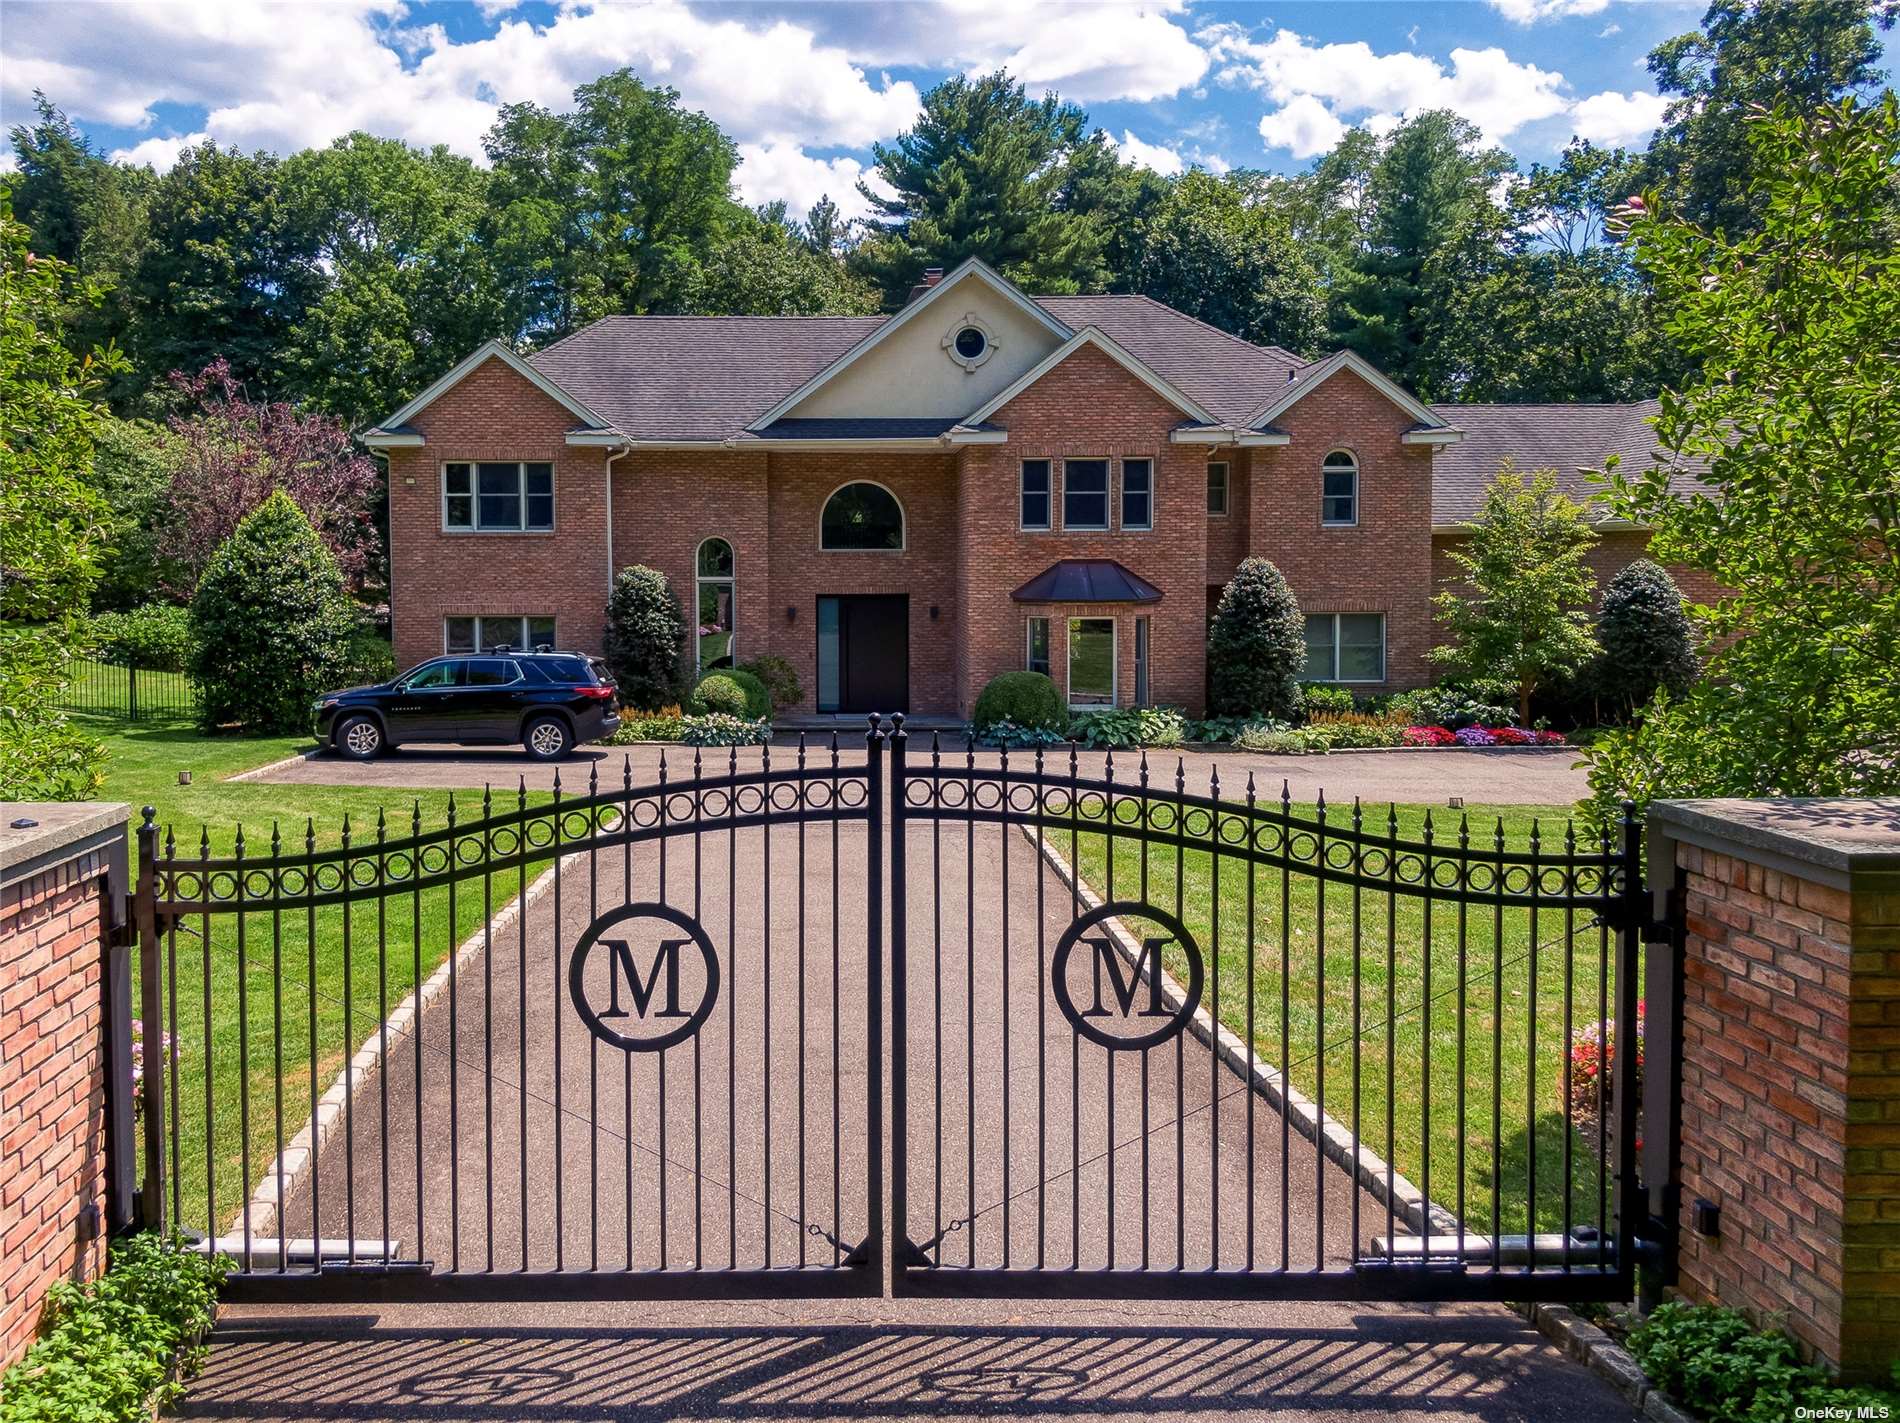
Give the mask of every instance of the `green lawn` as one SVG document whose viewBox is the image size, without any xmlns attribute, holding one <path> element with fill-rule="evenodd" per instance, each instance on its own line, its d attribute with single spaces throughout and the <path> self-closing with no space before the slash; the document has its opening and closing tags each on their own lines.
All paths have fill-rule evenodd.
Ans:
<svg viewBox="0 0 1900 1423">
<path fill-rule="evenodd" d="M 1209 959 L 1205 1002 L 1244 1042 L 1249 1035 L 1246 981 L 1254 983 L 1252 1042 L 1266 1063 L 1286 1066 L 1294 1084 L 1444 1207 L 1460 1213 L 1475 1233 L 1561 1230 L 1566 1220 L 1565 1179 L 1570 1180 L 1569 1224 L 1599 1223 L 1604 1190 L 1594 1131 L 1587 1142 L 1569 1125 L 1565 1104 L 1566 1009 L 1572 1029 L 1600 1019 L 1613 999 L 1614 941 L 1591 926 L 1587 915 L 1540 911 L 1533 940 L 1530 910 L 1433 903 L 1428 928 L 1423 901 L 1256 866 L 1251 874 L 1245 861 L 1204 850 L 1176 853 L 1153 846 L 1146 857 L 1146 899 L 1179 912 Z M 1468 810 L 1472 846 L 1523 848 L 1539 816 L 1545 854 L 1562 852 L 1566 822 L 1543 808 L 1488 806 Z M 1084 835 L 1076 846 L 1082 875 L 1103 897 L 1138 895 L 1144 870 L 1141 844 L 1116 836 L 1111 877 L 1107 837 Z M 1435 843 L 1457 844 L 1460 817 L 1433 810 Z M 1417 839 L 1426 809 L 1398 807 L 1401 836 Z M 1387 808 L 1381 806 L 1366 828 L 1383 832 Z M 1313 806 L 1294 806 L 1294 815 L 1311 819 Z"/>
<path fill-rule="evenodd" d="M 276 1153 L 305 1121 L 314 1092 L 324 1091 L 349 1054 L 414 984 L 434 971 L 452 947 L 517 895 L 522 877 L 511 872 L 493 880 L 485 907 L 481 878 L 458 885 L 452 910 L 447 889 L 358 902 L 347 918 L 338 906 L 305 913 L 191 916 L 160 944 L 169 961 L 167 1028 L 176 1014 L 178 1209 L 186 1225 L 222 1230 Z M 347 816 L 354 844 L 374 846 L 379 811 L 391 840 L 445 825 L 450 798 L 447 792 L 239 782 L 223 778 L 308 748 L 310 737 L 202 737 L 187 723 L 124 724 L 81 718 L 105 742 L 109 756 L 101 799 L 129 802 L 157 807 L 162 844 L 169 833 L 179 859 L 194 858 L 206 842 L 214 858 L 233 854 L 241 830 L 247 857 L 269 855 L 273 832 L 281 834 L 285 854 L 302 853 L 307 831 L 320 849 L 339 845 Z M 480 792 L 455 796 L 459 822 L 481 816 Z M 515 808 L 515 786 L 500 787 L 496 810 Z M 177 785 L 180 770 L 192 772 L 192 785 Z M 359 1234 L 381 1230 L 359 1218 Z"/>
<path fill-rule="evenodd" d="M 188 717 L 195 705 L 195 689 L 183 673 L 141 669 L 133 672 L 123 666 L 91 658 L 74 658 L 69 667 L 70 678 L 59 702 L 63 708 L 78 713 L 114 717 L 128 715 L 134 690 L 142 717 Z"/>
</svg>

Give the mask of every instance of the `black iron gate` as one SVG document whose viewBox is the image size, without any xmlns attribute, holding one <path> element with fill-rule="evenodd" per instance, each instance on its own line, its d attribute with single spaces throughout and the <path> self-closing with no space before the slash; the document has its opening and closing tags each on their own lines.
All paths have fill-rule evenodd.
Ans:
<svg viewBox="0 0 1900 1423">
<path fill-rule="evenodd" d="M 635 786 L 629 761 L 616 787 L 482 800 L 479 818 L 423 832 L 421 808 L 318 850 L 314 830 L 184 855 L 147 811 L 135 908 L 141 943 L 145 1221 L 183 1225 L 238 1262 L 233 1289 L 252 1298 L 522 1298 L 881 1293 L 957 1295 L 1567 1299 L 1629 1297 L 1644 1206 L 1637 1184 L 1638 1055 L 1609 1049 L 1638 1038 L 1644 900 L 1629 817 L 1619 838 L 1292 803 L 1286 793 L 1111 757 L 1086 767 L 1080 751 L 909 756 L 901 716 L 855 747 L 690 754 L 690 775 Z M 883 1091 L 890 1063 L 890 1230 L 885 1223 Z M 890 1028 L 884 1022 L 885 915 L 889 916 Z"/>
<path fill-rule="evenodd" d="M 161 1069 L 143 1071 L 144 1219 L 179 1222 L 237 1263 L 229 1289 L 244 1297 L 505 1298 L 877 1293 L 881 1290 L 883 758 L 874 726 L 865 756 L 843 757 L 835 736 L 825 749 L 690 757 L 690 777 L 635 786 L 628 762 L 619 786 L 532 800 L 524 785 L 500 808 L 485 793 L 479 820 L 423 833 L 418 803 L 407 834 L 344 832 L 339 848 L 285 842 L 275 826 L 262 856 L 239 834 L 233 856 L 183 855 L 145 812 L 138 897 L 146 1051 L 166 1037 Z"/>
</svg>

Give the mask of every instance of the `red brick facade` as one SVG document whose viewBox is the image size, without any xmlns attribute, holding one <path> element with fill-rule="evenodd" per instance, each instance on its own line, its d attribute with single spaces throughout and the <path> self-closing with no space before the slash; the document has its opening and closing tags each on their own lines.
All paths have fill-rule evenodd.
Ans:
<svg viewBox="0 0 1900 1423">
<path fill-rule="evenodd" d="M 24 877 L 0 890 L 0 1100 L 6 1107 L 0 1134 L 0 1275 L 5 1305 L 0 1310 L 0 1369 L 16 1360 L 32 1342 L 46 1289 L 58 1279 L 92 1279 L 104 1265 L 106 1190 L 106 1091 L 102 983 L 105 936 L 109 913 L 106 857 L 95 851 Z"/>
<path fill-rule="evenodd" d="M 899 450 L 704 447 L 636 448 L 612 461 L 612 554 L 607 539 L 609 450 L 565 444 L 576 417 L 499 360 L 490 359 L 412 418 L 426 445 L 390 449 L 392 607 L 397 662 L 405 667 L 444 650 L 444 617 L 463 615 L 553 616 L 560 646 L 599 650 L 610 568 L 643 562 L 662 570 L 692 615 L 696 550 L 705 538 L 727 538 L 735 551 L 736 650 L 741 660 L 772 652 L 793 664 L 807 695 L 796 715 L 817 710 L 817 600 L 826 594 L 907 594 L 909 601 L 909 706 L 914 715 L 966 716 L 988 678 L 1024 665 L 1027 618 L 1048 616 L 1052 675 L 1066 683 L 1068 619 L 1093 615 L 1117 618 L 1118 701 L 1136 698 L 1134 619 L 1149 619 L 1148 700 L 1201 710 L 1205 683 L 1205 627 L 1211 600 L 1244 556 L 1266 556 L 1283 570 L 1306 611 L 1383 613 L 1386 629 L 1386 679 L 1366 692 L 1429 681 L 1430 590 L 1447 565 L 1432 529 L 1432 446 L 1400 441 L 1415 419 L 1350 369 L 1337 372 L 1277 420 L 1290 444 L 1246 449 L 1171 443 L 1183 412 L 1101 350 L 1085 344 L 989 418 L 1006 432 L 1005 443 Z M 442 466 L 449 461 L 551 461 L 556 475 L 553 533 L 449 533 L 443 527 Z M 904 506 L 907 544 L 900 553 L 821 552 L 819 514 L 832 490 L 860 478 L 885 485 Z M 1096 608 L 1019 605 L 1010 593 L 1060 559 L 1112 559 L 1162 590 L 1160 602 Z M 1110 460 L 1110 529 L 1090 532 L 1062 528 L 1062 469 L 1065 458 Z M 1345 449 L 1358 460 L 1358 523 L 1348 528 L 1321 525 L 1320 465 L 1327 452 Z M 1052 460 L 1052 529 L 1021 531 L 1017 487 L 1023 459 Z M 1153 529 L 1120 528 L 1122 460 L 1154 461 Z M 1208 460 L 1229 465 L 1228 513 L 1206 513 Z M 1605 574 L 1635 555 L 1642 535 L 1612 535 L 1599 553 Z"/>
</svg>

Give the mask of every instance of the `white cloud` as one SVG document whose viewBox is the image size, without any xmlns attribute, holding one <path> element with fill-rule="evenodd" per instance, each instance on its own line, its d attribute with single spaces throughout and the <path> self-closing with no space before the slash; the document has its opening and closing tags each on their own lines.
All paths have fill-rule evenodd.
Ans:
<svg viewBox="0 0 1900 1423">
<path fill-rule="evenodd" d="M 1297 95 L 1282 107 L 1263 116 L 1259 122 L 1259 133 L 1269 148 L 1285 148 L 1297 159 L 1303 159 L 1331 150 L 1347 128 L 1319 99 L 1309 95 Z"/>
<path fill-rule="evenodd" d="M 1329 127 L 1372 117 L 1376 129 L 1410 113 L 1437 108 L 1453 109 L 1476 124 L 1490 140 L 1497 141 L 1528 124 L 1565 112 L 1569 104 L 1560 92 L 1563 75 L 1513 60 L 1500 48 L 1452 49 L 1449 68 L 1429 56 L 1402 52 L 1379 54 L 1363 41 L 1317 44 L 1283 28 L 1263 42 L 1236 25 L 1214 25 L 1200 33 L 1221 67 L 1221 81 L 1256 88 L 1281 108 L 1266 117 L 1274 122 L 1270 143 L 1301 136 L 1310 142 Z"/>
<path fill-rule="evenodd" d="M 201 132 L 186 135 L 149 138 L 129 147 L 113 150 L 109 156 L 113 161 L 137 165 L 149 165 L 161 172 L 169 170 L 176 162 L 180 152 L 187 147 L 193 147 L 205 141 L 207 135 Z"/>
<path fill-rule="evenodd" d="M 1597 38 L 1602 39 L 1610 38 L 1621 33 L 1623 28 L 1617 23 L 1613 22 L 1608 24 L 1598 32 Z"/>
<path fill-rule="evenodd" d="M 686 105 L 708 111 L 740 144 L 856 147 L 907 127 L 919 108 L 914 84 L 871 79 L 839 46 L 820 42 L 810 27 L 787 19 L 757 23 L 693 13 L 681 0 L 660 0 L 635 8 L 566 5 L 544 26 L 505 17 L 491 37 L 452 43 L 440 25 L 407 25 L 402 0 L 349 0 L 294 6 L 125 0 L 109 5 L 35 5 L 9 10 L 0 102 L 8 122 L 26 115 L 33 87 L 42 87 L 77 118 L 123 127 L 150 127 L 155 105 L 170 103 L 204 108 L 203 131 L 220 144 L 285 151 L 326 142 L 355 128 L 480 156 L 480 140 L 503 99 L 565 108 L 573 88 L 624 64 L 648 81 L 678 88 Z"/>
<path fill-rule="evenodd" d="M 1131 131 L 1124 130 L 1122 138 L 1114 144 L 1126 161 L 1149 169 L 1163 176 L 1174 176 L 1185 170 L 1187 164 L 1179 151 L 1163 145 L 1147 143 L 1135 137 Z"/>
<path fill-rule="evenodd" d="M 1577 136 L 1605 146 L 1631 145 L 1646 140 L 1662 121 L 1669 100 L 1653 93 L 1638 91 L 1624 93 L 1605 91 L 1580 100 L 1572 108 L 1573 131 Z"/>
<path fill-rule="evenodd" d="M 1610 0 L 1489 0 L 1490 5 L 1507 20 L 1518 25 L 1529 25 L 1545 20 L 1598 13 L 1606 8 Z"/>
<path fill-rule="evenodd" d="M 739 145 L 741 164 L 735 176 L 735 186 L 742 200 L 753 207 L 784 199 L 790 217 L 801 221 L 819 198 L 829 195 L 847 219 L 861 218 L 871 211 L 856 185 L 868 172 L 857 159 L 847 156 L 825 159 L 813 157 L 794 144 Z M 874 191 L 888 195 L 890 190 L 873 172 L 867 178 Z"/>
</svg>

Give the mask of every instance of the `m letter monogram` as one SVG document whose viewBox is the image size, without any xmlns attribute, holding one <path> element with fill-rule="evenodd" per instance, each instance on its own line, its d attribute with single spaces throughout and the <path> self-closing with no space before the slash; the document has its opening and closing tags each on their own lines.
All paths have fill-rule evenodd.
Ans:
<svg viewBox="0 0 1900 1423">
<path fill-rule="evenodd" d="M 717 956 L 701 924 L 677 908 L 655 903 L 627 904 L 602 916 L 589 926 L 574 949 L 569 968 L 570 996 L 579 1015 L 598 1039 L 629 1052 L 660 1052 L 696 1034 L 708 1019 L 718 995 L 720 974 Z"/>
<path fill-rule="evenodd" d="M 620 990 L 623 979 L 638 1017 L 647 1018 L 654 989 L 664 968 L 666 989 L 664 1005 L 656 1016 L 673 1018 L 689 1016 L 679 1005 L 680 975 L 679 951 L 693 942 L 690 938 L 662 939 L 644 982 L 637 971 L 631 946 L 627 940 L 605 939 L 599 940 L 611 953 L 609 980 L 610 1005 L 601 1017 L 625 1017 L 627 1012 L 621 1007 Z"/>
<path fill-rule="evenodd" d="M 1097 906 L 1077 919 L 1058 941 L 1051 965 L 1051 988 L 1059 1009 L 1081 1035 L 1111 1050 L 1140 1050 L 1171 1038 L 1186 1028 L 1200 1002 L 1204 972 L 1201 954 L 1187 930 L 1172 914 L 1137 901 L 1119 901 Z M 1172 994 L 1163 951 L 1175 945 L 1186 972 Z M 1078 999 L 1090 1005 L 1079 1010 Z"/>
</svg>

